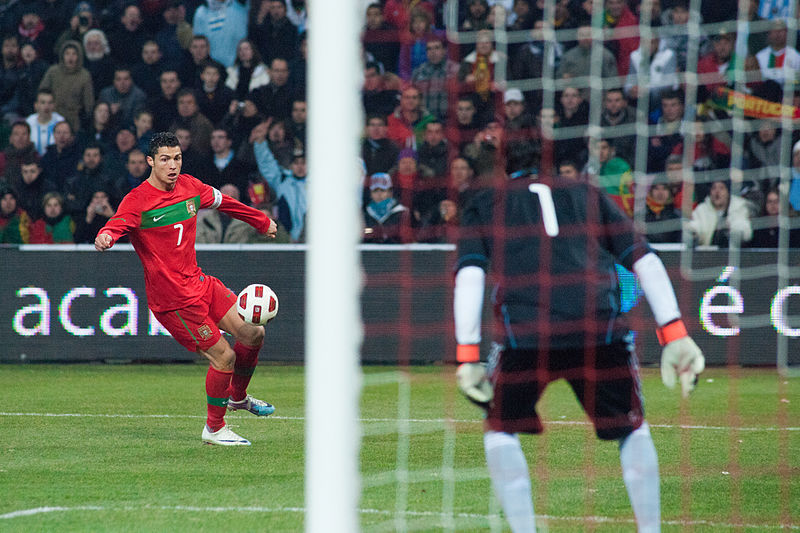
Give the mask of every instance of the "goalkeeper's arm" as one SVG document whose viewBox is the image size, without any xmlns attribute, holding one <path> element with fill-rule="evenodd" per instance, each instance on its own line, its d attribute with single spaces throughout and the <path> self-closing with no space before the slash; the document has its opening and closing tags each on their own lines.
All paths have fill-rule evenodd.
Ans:
<svg viewBox="0 0 800 533">
<path fill-rule="evenodd" d="M 672 285 L 662 261 L 652 252 L 646 254 L 633 264 L 633 269 L 639 279 L 640 284 L 658 325 L 657 334 L 660 343 L 663 347 L 661 362 L 662 380 L 667 387 L 673 388 L 679 377 L 684 398 L 692 391 L 696 383 L 697 375 L 703 371 L 705 363 L 703 355 L 696 343 L 690 338 L 683 322 Z"/>
<path fill-rule="evenodd" d="M 475 266 L 467 266 L 462 268 L 457 272 L 455 280 L 454 305 L 454 315 L 457 346 L 457 361 L 461 363 L 457 371 L 457 381 L 459 389 L 468 399 L 481 406 L 485 407 L 492 398 L 492 389 L 486 375 L 485 365 L 480 363 L 479 345 L 481 338 L 480 330 L 484 291 L 485 273 L 482 268 Z"/>
</svg>

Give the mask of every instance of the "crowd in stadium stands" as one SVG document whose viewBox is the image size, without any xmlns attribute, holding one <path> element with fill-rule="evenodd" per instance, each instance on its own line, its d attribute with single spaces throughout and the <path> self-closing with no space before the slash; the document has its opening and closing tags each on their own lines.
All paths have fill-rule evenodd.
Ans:
<svg viewBox="0 0 800 533">
<path fill-rule="evenodd" d="M 702 1 L 699 13 L 690 13 L 688 0 L 460 0 L 457 5 L 460 43 L 445 39 L 445 0 L 363 0 L 363 103 L 365 122 L 361 151 L 364 167 L 364 243 L 449 242 L 464 202 L 500 170 L 510 178 L 550 172 L 597 184 L 642 225 L 652 242 L 681 242 L 684 226 L 697 244 L 777 246 L 779 205 L 800 211 L 800 131 L 784 130 L 778 118 L 745 118 L 744 134 L 734 131 L 722 92 L 732 88 L 749 97 L 782 103 L 787 80 L 796 80 L 800 65 L 797 37 L 786 30 L 792 0 L 750 0 L 737 23 L 738 0 Z M 146 159 L 149 140 L 155 131 L 174 130 L 184 153 L 183 169 L 232 196 L 272 214 L 281 227 L 279 242 L 303 242 L 306 210 L 306 8 L 304 0 L 6 0 L 0 2 L 1 61 L 0 66 L 0 243 L 90 243 L 123 196 L 150 174 Z M 222 214 L 200 213 L 199 242 L 256 242 L 261 238 Z M 781 145 L 792 146 L 791 180 L 780 184 Z M 494 41 L 498 27 L 527 36 L 499 48 Z M 686 71 L 697 72 L 697 85 L 686 84 Z M 791 229 L 791 245 L 800 244 L 800 229 Z M 696 39 L 686 36 L 686 26 L 701 29 Z M 747 171 L 731 182 L 731 166 Z M 785 100 L 800 107 L 800 90 Z M 550 29 L 559 30 L 557 40 L 546 38 Z M 649 135 L 635 125 L 649 124 Z M 744 148 L 731 151 L 733 140 Z"/>
</svg>

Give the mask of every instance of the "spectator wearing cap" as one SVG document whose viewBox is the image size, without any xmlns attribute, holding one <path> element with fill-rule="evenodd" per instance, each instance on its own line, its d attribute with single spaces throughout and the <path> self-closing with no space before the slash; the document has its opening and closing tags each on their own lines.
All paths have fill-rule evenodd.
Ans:
<svg viewBox="0 0 800 533">
<path fill-rule="evenodd" d="M 59 57 L 61 48 L 65 42 L 71 40 L 83 43 L 83 39 L 86 33 L 92 29 L 97 27 L 98 23 L 91 3 L 85 1 L 81 1 L 76 4 L 71 17 L 69 19 L 69 26 L 62 31 L 54 45 L 54 51 Z"/>
<path fill-rule="evenodd" d="M 535 140 L 539 133 L 535 131 L 534 118 L 527 112 L 525 103 L 521 90 L 514 88 L 506 90 L 504 94 L 504 128 L 508 154 L 512 161 L 509 168 L 512 172 L 525 168 L 532 168 L 538 166 L 540 148 Z"/>
<path fill-rule="evenodd" d="M 768 46 L 759 51 L 755 55 L 759 65 L 763 79 L 775 81 L 782 86 L 788 80 L 796 80 L 800 66 L 800 53 L 794 48 L 787 46 L 787 26 L 784 20 L 777 19 L 772 22 L 767 35 Z"/>
<path fill-rule="evenodd" d="M 565 52 L 562 57 L 556 72 L 556 78 L 574 78 L 587 77 L 597 72 L 592 63 L 592 55 L 593 45 L 591 24 L 580 26 L 577 30 L 577 45 Z M 601 66 L 598 72 L 604 80 L 618 77 L 617 61 L 613 54 L 603 46 L 599 46 L 601 53 Z M 605 82 L 608 87 L 609 82 Z"/>
<path fill-rule="evenodd" d="M 681 242 L 682 237 L 680 221 L 681 217 L 680 213 L 675 207 L 672 192 L 665 177 L 659 177 L 650 185 L 646 199 L 645 206 L 644 220 L 646 225 L 646 239 L 652 243 L 672 243 Z"/>
<path fill-rule="evenodd" d="M 730 193 L 730 182 L 726 180 L 712 181 L 709 195 L 693 210 L 689 228 L 693 232 L 697 245 L 714 245 L 722 247 L 727 247 L 732 243 L 736 244 L 749 242 L 752 237 L 753 232 L 750 219 L 750 208 L 746 200 Z"/>
<path fill-rule="evenodd" d="M 376 173 L 369 177 L 370 200 L 364 211 L 364 229 L 363 242 L 379 244 L 398 244 L 412 241 L 409 209 L 398 201 L 393 195 L 392 179 L 388 173 Z"/>
<path fill-rule="evenodd" d="M 307 208 L 306 183 L 306 168 L 305 153 L 296 151 L 288 168 L 281 167 L 276 160 L 268 145 L 267 136 L 271 118 L 252 129 L 250 137 L 260 174 L 272 190 L 273 194 L 277 219 L 289 232 L 292 242 L 300 242 L 304 240 L 305 219 Z"/>
<path fill-rule="evenodd" d="M 223 68 L 233 65 L 235 59 L 236 47 L 239 41 L 247 36 L 248 28 L 248 14 L 247 7 L 237 1 L 223 0 L 207 0 L 206 4 L 198 7 L 194 14 L 192 22 L 193 31 L 195 35 L 204 35 L 208 38 L 211 57 L 222 64 Z"/>
<path fill-rule="evenodd" d="M 446 118 L 448 111 L 448 93 L 447 80 L 455 77 L 458 70 L 458 63 L 447 59 L 446 39 L 435 37 L 426 41 L 426 61 L 415 68 L 411 76 L 412 83 L 420 90 L 422 97 L 422 105 L 437 118 L 441 120 Z"/>
<path fill-rule="evenodd" d="M 82 117 L 89 113 L 94 108 L 95 96 L 90 73 L 83 66 L 83 57 L 82 46 L 76 41 L 69 40 L 63 44 L 60 51 L 58 64 L 51 66 L 45 74 L 38 89 L 49 89 L 55 95 L 55 110 L 67 119 L 74 132 L 78 129 Z"/>
<path fill-rule="evenodd" d="M 29 242 L 31 221 L 29 215 L 18 205 L 17 194 L 13 189 L 4 184 L 0 183 L 0 244 L 25 244 Z"/>
<path fill-rule="evenodd" d="M 94 91 L 97 96 L 102 89 L 112 84 L 114 77 L 114 63 L 111 57 L 107 36 L 103 30 L 95 28 L 86 32 L 83 37 L 84 55 L 84 66 L 91 74 Z"/>
</svg>

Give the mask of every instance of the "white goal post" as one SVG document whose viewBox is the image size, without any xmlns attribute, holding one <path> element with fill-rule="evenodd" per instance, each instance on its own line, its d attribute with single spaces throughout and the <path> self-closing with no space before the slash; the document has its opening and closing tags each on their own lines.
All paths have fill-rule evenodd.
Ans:
<svg viewBox="0 0 800 533">
<path fill-rule="evenodd" d="M 360 240 L 359 198 L 361 193 L 358 144 L 363 122 L 359 97 L 361 81 L 360 40 L 361 1 L 356 0 L 318 0 L 309 3 L 308 72 L 309 131 L 308 156 L 308 202 L 307 235 L 308 249 L 306 263 L 306 405 L 305 530 L 309 532 L 359 531 L 357 508 L 360 496 L 358 402 L 361 388 L 359 358 L 361 341 L 360 298 L 361 268 L 357 245 Z"/>
</svg>

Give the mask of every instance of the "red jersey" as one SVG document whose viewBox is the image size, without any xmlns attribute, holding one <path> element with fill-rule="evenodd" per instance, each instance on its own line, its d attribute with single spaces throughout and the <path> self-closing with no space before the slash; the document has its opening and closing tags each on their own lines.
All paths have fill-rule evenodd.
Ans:
<svg viewBox="0 0 800 533">
<path fill-rule="evenodd" d="M 188 174 L 181 174 L 177 180 L 174 189 L 170 191 L 162 191 L 145 181 L 125 196 L 116 212 L 99 232 L 109 234 L 114 242 L 127 233 L 143 265 L 148 305 L 153 311 L 161 312 L 183 308 L 198 300 L 205 293 L 208 276 L 204 275 L 196 261 L 195 245 L 197 213 L 200 208 L 215 208 L 251 225 L 263 234 L 267 232 L 271 220 L 262 212 L 243 204 Z"/>
</svg>

